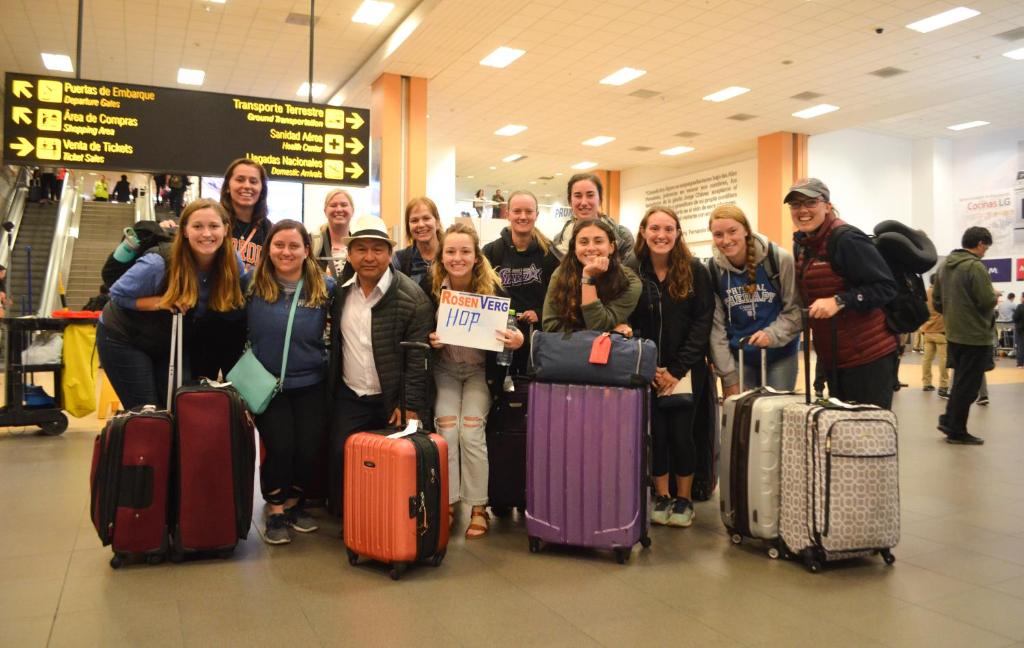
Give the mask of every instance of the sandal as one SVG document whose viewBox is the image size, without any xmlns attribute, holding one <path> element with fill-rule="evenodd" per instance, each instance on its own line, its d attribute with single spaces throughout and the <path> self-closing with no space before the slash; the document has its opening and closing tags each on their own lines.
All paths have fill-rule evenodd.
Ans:
<svg viewBox="0 0 1024 648">
<path fill-rule="evenodd" d="M 468 539 L 477 539 L 486 535 L 489 530 L 489 516 L 485 508 L 480 508 L 474 507 L 471 513 L 470 523 L 468 526 L 465 536 Z M 479 520 L 482 522 L 477 522 Z"/>
</svg>

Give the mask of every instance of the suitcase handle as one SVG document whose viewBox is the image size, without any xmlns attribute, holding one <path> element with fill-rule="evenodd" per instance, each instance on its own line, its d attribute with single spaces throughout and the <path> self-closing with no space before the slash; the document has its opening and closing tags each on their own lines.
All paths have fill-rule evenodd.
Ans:
<svg viewBox="0 0 1024 648">
<path fill-rule="evenodd" d="M 809 318 L 809 309 L 801 308 L 801 320 L 803 331 L 803 348 L 805 383 L 805 401 L 807 405 L 811 405 L 811 400 L 812 386 L 810 354 L 811 344 L 811 332 Z"/>
<path fill-rule="evenodd" d="M 738 343 L 739 349 L 739 378 L 740 390 L 744 391 L 744 369 L 745 359 L 744 352 L 745 348 L 749 343 L 749 335 L 739 339 Z M 761 379 L 761 387 L 767 387 L 767 348 L 761 347 L 760 367 Z"/>
<path fill-rule="evenodd" d="M 406 393 L 405 369 L 408 351 L 411 349 L 419 349 L 424 351 L 424 373 L 429 372 L 429 357 L 430 345 L 424 342 L 408 341 L 400 341 L 399 345 L 402 350 L 402 358 L 400 364 L 400 384 L 399 397 L 400 425 L 403 429 L 407 426 L 406 413 L 407 406 Z"/>
<path fill-rule="evenodd" d="M 172 399 L 174 392 L 182 386 L 183 374 L 182 356 L 183 336 L 183 315 L 179 312 L 172 312 L 172 319 L 170 352 L 168 372 L 166 408 L 169 413 L 172 408 Z"/>
</svg>

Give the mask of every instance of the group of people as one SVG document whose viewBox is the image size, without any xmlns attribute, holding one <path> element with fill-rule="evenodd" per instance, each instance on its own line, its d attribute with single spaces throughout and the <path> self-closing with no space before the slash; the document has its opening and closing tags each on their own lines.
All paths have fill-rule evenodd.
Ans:
<svg viewBox="0 0 1024 648">
<path fill-rule="evenodd" d="M 469 506 L 468 539 L 488 534 L 488 461 L 485 428 L 490 405 L 502 394 L 507 372 L 525 372 L 530 330 L 538 325 L 549 331 L 602 330 L 655 340 L 659 364 L 651 389 L 655 400 L 673 395 L 682 379 L 689 377 L 697 408 L 652 408 L 653 470 L 656 497 L 652 521 L 685 528 L 693 522 L 691 492 L 696 460 L 693 424 L 700 403 L 714 398 L 716 374 L 726 396 L 758 384 L 763 356 L 768 386 L 790 391 L 796 382 L 802 304 L 807 307 L 819 362 L 826 364 L 830 396 L 890 407 L 897 348 L 881 308 L 897 289 L 881 257 L 866 235 L 848 227 L 830 244 L 830 232 L 842 223 L 823 182 L 812 179 L 796 184 L 786 197 L 796 231 L 796 256 L 754 231 L 741 208 L 722 204 L 709 217 L 715 257 L 704 265 L 687 248 L 678 214 L 668 207 L 650 207 L 635 236 L 601 212 L 603 185 L 595 174 L 577 174 L 568 181 L 567 196 L 574 216 L 552 241 L 537 229 L 538 199 L 528 191 L 514 191 L 507 199 L 508 224 L 498 239 L 482 246 L 475 228 L 459 223 L 444 229 L 436 203 L 424 196 L 410 201 L 403 212 L 408 246 L 399 250 L 380 217 L 356 215 L 352 197 L 342 189 L 328 193 L 324 207 L 326 223 L 312 236 L 298 220 L 267 220 L 267 175 L 258 162 L 235 160 L 225 174 L 220 200 L 200 199 L 185 207 L 171 251 L 144 255 L 113 285 L 96 334 L 100 358 L 125 408 L 165 402 L 171 312 L 185 313 L 185 376 L 225 376 L 248 345 L 269 372 L 280 367 L 290 305 L 298 292 L 282 389 L 255 421 L 267 452 L 261 470 L 261 489 L 268 506 L 266 542 L 289 543 L 291 531 L 312 532 L 317 524 L 302 506 L 326 432 L 330 474 L 327 508 L 340 515 L 344 442 L 353 432 L 391 427 L 404 419 L 418 419 L 445 438 L 449 447 L 449 502 L 453 515 L 459 502 Z M 514 356 L 510 367 L 498 363 L 496 352 L 441 343 L 435 319 L 442 289 L 509 297 L 519 326 L 494 331 L 495 338 Z M 406 350 L 401 341 L 427 342 L 433 351 Z M 740 386 L 738 363 L 748 369 Z"/>
</svg>

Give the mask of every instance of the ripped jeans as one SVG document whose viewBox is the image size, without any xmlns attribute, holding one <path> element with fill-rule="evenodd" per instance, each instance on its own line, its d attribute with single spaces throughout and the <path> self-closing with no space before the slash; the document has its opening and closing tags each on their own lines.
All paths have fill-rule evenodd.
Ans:
<svg viewBox="0 0 1024 648">
<path fill-rule="evenodd" d="M 437 392 L 435 411 L 435 429 L 448 443 L 449 482 L 449 503 L 463 502 L 475 506 L 486 505 L 488 500 L 488 458 L 485 433 L 486 418 L 490 409 L 491 397 L 486 381 L 484 366 L 450 361 L 442 359 L 435 366 L 434 375 Z"/>
</svg>

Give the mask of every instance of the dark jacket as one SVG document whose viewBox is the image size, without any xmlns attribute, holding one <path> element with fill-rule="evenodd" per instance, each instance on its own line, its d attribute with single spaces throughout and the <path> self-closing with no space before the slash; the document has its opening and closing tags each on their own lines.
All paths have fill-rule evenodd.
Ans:
<svg viewBox="0 0 1024 648">
<path fill-rule="evenodd" d="M 559 264 L 551 249 L 545 253 L 534 239 L 525 251 L 519 251 L 513 243 L 510 228 L 506 227 L 501 232 L 500 237 L 484 246 L 483 252 L 499 277 L 511 300 L 511 306 L 517 314 L 530 310 L 536 311 L 539 319 L 542 313 L 544 298 L 553 273 Z"/>
<path fill-rule="evenodd" d="M 1012 320 L 1014 324 L 1016 335 L 1020 336 L 1024 334 L 1024 303 L 1020 303 L 1014 311 Z"/>
<path fill-rule="evenodd" d="M 410 246 L 396 251 L 393 256 L 392 267 L 409 277 L 419 286 L 425 277 L 430 278 L 431 263 L 424 260 L 417 246 L 414 244 Z"/>
<path fill-rule="evenodd" d="M 690 263 L 693 276 L 693 291 L 689 297 L 675 301 L 669 294 L 666 282 L 659 281 L 649 261 L 645 260 L 639 264 L 638 272 L 642 285 L 639 301 L 629 320 L 635 336 L 654 340 L 658 347 L 658 366 L 663 366 L 676 378 L 682 378 L 693 369 L 694 385 L 703 380 L 707 369 L 706 359 L 709 349 L 709 341 L 715 305 L 712 280 L 706 267 L 695 258 Z"/>
<path fill-rule="evenodd" d="M 399 343 L 403 341 L 428 342 L 428 337 L 435 324 L 430 301 L 425 293 L 405 275 L 393 271 L 393 276 L 388 290 L 372 310 L 372 338 L 374 360 L 383 395 L 390 409 L 398 408 L 402 373 L 401 361 L 404 351 Z M 337 384 L 342 378 L 342 316 L 348 289 L 344 284 L 353 276 L 352 266 L 348 264 L 335 289 L 332 314 L 330 363 L 328 376 L 331 394 L 336 393 Z M 423 350 L 411 349 L 405 356 L 404 370 L 407 407 L 423 416 L 430 411 L 428 380 Z"/>
<path fill-rule="evenodd" d="M 994 336 L 995 310 L 997 299 L 988 271 L 978 256 L 964 249 L 958 249 L 951 252 L 939 269 L 938 277 L 933 289 L 932 299 L 935 309 L 943 314 L 947 340 L 959 344 L 981 346 L 993 345 Z"/>
</svg>

